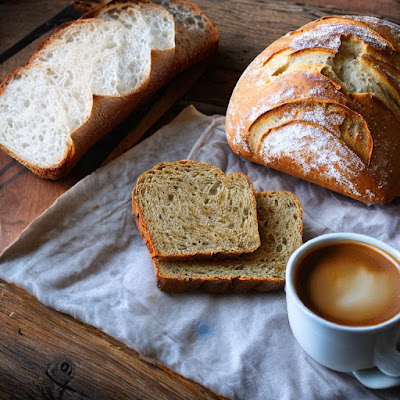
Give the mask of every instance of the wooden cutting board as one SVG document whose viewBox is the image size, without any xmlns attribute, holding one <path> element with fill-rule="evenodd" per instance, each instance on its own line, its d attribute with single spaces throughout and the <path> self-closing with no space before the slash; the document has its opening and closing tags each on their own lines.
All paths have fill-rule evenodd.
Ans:
<svg viewBox="0 0 400 400">
<path fill-rule="evenodd" d="M 100 165 L 114 147 L 132 130 L 148 134 L 169 121 L 185 106 L 193 104 L 204 113 L 225 113 L 230 95 L 237 80 L 247 65 L 271 42 L 287 32 L 321 16 L 336 13 L 354 13 L 371 14 L 400 20 L 400 2 L 393 0 L 376 0 L 372 2 L 340 0 L 297 0 L 275 1 L 237 0 L 227 1 L 198 0 L 198 4 L 215 23 L 220 33 L 220 46 L 214 62 L 185 96 L 177 102 L 178 96 L 170 96 L 176 91 L 167 89 L 156 99 L 164 108 L 155 115 L 158 106 L 143 108 L 94 147 L 82 160 L 67 178 L 54 182 L 39 179 L 4 153 L 0 152 L 0 251 L 12 242 L 29 223 L 70 187 Z M 159 364 L 144 360 L 133 350 L 101 332 L 74 319 L 44 306 L 29 293 L 0 280 L 0 399 L 7 399 L 126 399 L 213 399 L 222 398 L 203 387 L 183 378 Z M 17 2 L 0 0 L 0 81 L 13 68 L 24 64 L 40 40 L 62 22 L 79 17 L 79 13 L 71 6 L 70 0 L 21 0 Z M 148 132 L 147 125 L 153 125 Z"/>
</svg>

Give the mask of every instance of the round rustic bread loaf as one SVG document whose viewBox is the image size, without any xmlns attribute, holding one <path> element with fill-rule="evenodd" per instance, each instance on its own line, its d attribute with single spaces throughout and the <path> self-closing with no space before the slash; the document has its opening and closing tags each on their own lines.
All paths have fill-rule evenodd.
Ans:
<svg viewBox="0 0 400 400">
<path fill-rule="evenodd" d="M 226 128 L 228 141 L 234 152 L 250 160 L 310 181 L 353 198 L 369 203 L 388 203 L 400 194 L 400 26 L 374 17 L 360 16 L 334 16 L 322 18 L 284 36 L 270 45 L 248 67 L 237 84 L 231 98 L 227 113 Z"/>
</svg>

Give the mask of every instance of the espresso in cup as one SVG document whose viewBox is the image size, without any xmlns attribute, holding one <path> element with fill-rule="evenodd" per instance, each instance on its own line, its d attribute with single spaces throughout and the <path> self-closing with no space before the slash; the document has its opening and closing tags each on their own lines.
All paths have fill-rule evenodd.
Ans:
<svg viewBox="0 0 400 400">
<path fill-rule="evenodd" d="M 295 289 L 299 298 L 307 308 L 326 320 L 342 325 L 355 326 L 362 326 L 377 325 L 394 317 L 400 310 L 400 266 L 398 261 L 385 252 L 372 246 L 358 242 L 344 241 L 325 244 L 313 249 L 300 260 L 294 276 Z"/>
</svg>

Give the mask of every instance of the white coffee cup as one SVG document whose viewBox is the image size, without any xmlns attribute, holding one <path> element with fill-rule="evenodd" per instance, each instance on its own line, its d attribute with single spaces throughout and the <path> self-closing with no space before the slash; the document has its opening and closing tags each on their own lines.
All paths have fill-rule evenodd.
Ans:
<svg viewBox="0 0 400 400">
<path fill-rule="evenodd" d="M 288 262 L 286 273 L 286 284 L 285 288 L 289 323 L 295 338 L 304 350 L 316 361 L 326 367 L 341 372 L 351 372 L 366 386 L 372 388 L 386 388 L 400 385 L 400 353 L 396 348 L 399 342 L 400 330 L 400 312 L 392 318 L 376 325 L 362 326 L 348 326 L 336 324 L 321 317 L 307 308 L 298 296 L 295 287 L 295 274 L 300 262 L 306 254 L 323 245 L 346 241 L 363 243 L 382 250 L 390 255 L 395 259 L 400 261 L 400 252 L 378 240 L 364 235 L 349 233 L 335 233 L 319 236 L 305 243 L 293 253 Z"/>
</svg>

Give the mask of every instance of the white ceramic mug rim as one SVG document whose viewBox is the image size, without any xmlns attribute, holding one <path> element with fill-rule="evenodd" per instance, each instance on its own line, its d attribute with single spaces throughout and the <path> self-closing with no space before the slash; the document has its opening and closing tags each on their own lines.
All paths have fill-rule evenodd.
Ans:
<svg viewBox="0 0 400 400">
<path fill-rule="evenodd" d="M 353 332 L 371 332 L 385 328 L 395 324 L 400 321 L 400 311 L 390 319 L 375 325 L 361 326 L 353 326 L 336 324 L 321 317 L 313 312 L 305 306 L 298 296 L 294 286 L 294 266 L 301 256 L 310 249 L 317 246 L 321 243 L 330 243 L 344 241 L 355 241 L 370 245 L 386 252 L 400 263 L 400 252 L 383 242 L 372 237 L 366 235 L 348 232 L 340 232 L 321 235 L 314 238 L 308 241 L 298 248 L 290 257 L 287 265 L 286 274 L 286 291 L 293 295 L 294 300 L 300 308 L 312 318 L 325 326 L 342 331 Z"/>
</svg>

